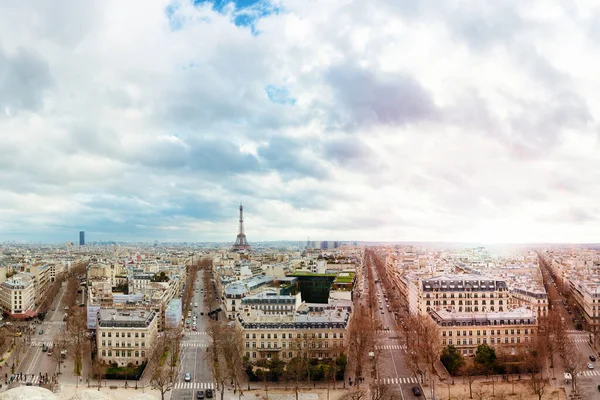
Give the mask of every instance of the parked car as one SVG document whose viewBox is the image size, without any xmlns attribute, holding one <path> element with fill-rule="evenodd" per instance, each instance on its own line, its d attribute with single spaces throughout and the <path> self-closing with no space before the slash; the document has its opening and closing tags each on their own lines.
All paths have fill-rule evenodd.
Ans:
<svg viewBox="0 0 600 400">
<path fill-rule="evenodd" d="M 207 389 L 206 392 L 206 398 L 211 398 L 213 397 L 213 393 L 212 389 Z"/>
<path fill-rule="evenodd" d="M 595 362 L 596 360 L 595 356 L 594 355 L 590 355 L 589 357 L 590 361 Z"/>
<path fill-rule="evenodd" d="M 184 381 L 186 382 L 190 382 L 191 380 L 191 374 L 188 372 L 186 372 L 184 376 Z"/>
<path fill-rule="evenodd" d="M 205 398 L 204 394 L 205 393 L 201 390 L 197 392 L 197 397 L 195 398 L 199 399 L 203 399 Z"/>
<path fill-rule="evenodd" d="M 421 391 L 420 391 L 419 387 L 415 386 L 413 387 L 412 388 L 412 392 L 415 396 L 419 396 L 421 395 Z"/>
</svg>

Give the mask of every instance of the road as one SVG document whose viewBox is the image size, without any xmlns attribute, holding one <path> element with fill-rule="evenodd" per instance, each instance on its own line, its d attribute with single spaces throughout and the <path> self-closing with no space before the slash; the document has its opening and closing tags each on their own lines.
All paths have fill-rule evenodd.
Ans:
<svg viewBox="0 0 600 400">
<path fill-rule="evenodd" d="M 209 363 L 208 348 L 210 342 L 210 338 L 207 333 L 208 318 L 206 315 L 204 294 L 202 293 L 203 285 L 203 278 L 200 270 L 195 285 L 195 290 L 192 302 L 192 316 L 188 317 L 187 314 L 183 318 L 192 320 L 195 312 L 197 317 L 197 331 L 192 331 L 191 326 L 184 329 L 184 337 L 182 343 L 182 357 L 177 380 L 174 385 L 172 399 L 195 399 L 197 390 L 214 389 L 214 384 L 212 380 L 212 374 Z M 191 373 L 191 382 L 185 382 L 184 377 L 186 373 Z M 197 307 L 193 306 L 197 303 Z"/>
<path fill-rule="evenodd" d="M 407 369 L 404 359 L 406 352 L 406 346 L 400 334 L 396 329 L 397 324 L 392 309 L 388 309 L 384 290 L 380 280 L 373 261 L 369 256 L 365 256 L 366 264 L 373 276 L 376 283 L 374 288 L 369 288 L 366 290 L 375 290 L 378 301 L 375 312 L 377 317 L 376 325 L 377 329 L 375 333 L 376 338 L 375 351 L 377 355 L 377 375 L 376 379 L 381 383 L 389 385 L 399 393 L 402 399 L 407 399 L 420 398 L 413 395 L 412 390 L 413 386 L 420 386 L 413 372 Z M 364 294 L 361 300 L 365 306 L 368 300 L 368 296 Z M 365 287 L 368 285 L 365 277 Z"/>
<path fill-rule="evenodd" d="M 51 375 L 56 372 L 58 368 L 54 357 L 49 357 L 47 352 L 42 351 L 42 345 L 52 346 L 55 338 L 64 334 L 66 324 L 63 320 L 63 316 L 65 311 L 61 303 L 66 290 L 66 283 L 64 283 L 59 291 L 58 295 L 54 301 L 51 309 L 48 313 L 45 320 L 40 324 L 35 324 L 35 330 L 33 335 L 31 335 L 31 345 L 26 347 L 27 349 L 20 364 L 16 369 L 16 373 L 33 374 L 33 376 L 27 379 L 27 382 L 38 383 L 40 373 Z M 65 369 L 64 366 L 71 364 L 68 362 L 61 367 L 61 371 Z M 43 334 L 39 334 L 40 330 L 42 330 Z M 76 378 L 71 376 L 72 380 Z"/>
</svg>

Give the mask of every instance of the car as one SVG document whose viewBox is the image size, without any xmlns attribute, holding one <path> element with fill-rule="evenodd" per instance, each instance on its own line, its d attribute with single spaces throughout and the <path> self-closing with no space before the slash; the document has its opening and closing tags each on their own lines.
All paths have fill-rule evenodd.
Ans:
<svg viewBox="0 0 600 400">
<path fill-rule="evenodd" d="M 192 316 L 192 312 L 190 311 L 188 311 L 188 317 L 191 317 Z"/>
<path fill-rule="evenodd" d="M 40 329 L 39 331 L 39 335 L 42 335 L 44 333 L 43 329 Z"/>
<path fill-rule="evenodd" d="M 192 322 L 188 319 L 185 320 L 187 321 L 185 321 L 187 325 L 188 325 Z"/>
<path fill-rule="evenodd" d="M 211 389 L 207 389 L 206 392 L 206 398 L 212 398 L 213 396 L 213 390 Z"/>
<path fill-rule="evenodd" d="M 572 314 L 572 311 L 570 309 L 566 311 L 568 311 L 568 314 Z"/>
<path fill-rule="evenodd" d="M 42 352 L 47 352 L 48 350 L 48 349 L 44 344 L 42 347 Z"/>
<path fill-rule="evenodd" d="M 588 369 L 592 370 L 593 368 L 594 370 L 594 365 L 592 363 L 588 363 L 587 365 Z"/>
<path fill-rule="evenodd" d="M 191 374 L 188 372 L 186 372 L 184 376 L 184 381 L 186 382 L 190 382 L 191 380 Z"/>
<path fill-rule="evenodd" d="M 418 386 L 416 386 L 412 387 L 412 393 L 416 396 L 420 396 L 421 394 L 421 392 Z"/>
<path fill-rule="evenodd" d="M 198 307 L 198 303 L 194 303 L 194 307 Z"/>
<path fill-rule="evenodd" d="M 595 356 L 594 355 L 590 355 L 589 357 L 590 361 L 595 362 L 596 360 Z"/>
<path fill-rule="evenodd" d="M 197 394 L 196 398 L 199 399 L 204 399 L 205 397 L 204 392 L 201 390 L 197 392 Z"/>
<path fill-rule="evenodd" d="M 383 310 L 382 310 L 380 310 L 380 314 L 382 314 L 383 316 L 384 312 Z"/>
<path fill-rule="evenodd" d="M 22 336 L 22 332 L 16 332 L 15 335 L 17 337 L 21 337 Z"/>
<path fill-rule="evenodd" d="M 194 325 L 192 328 L 193 331 L 197 331 L 197 326 Z"/>
</svg>

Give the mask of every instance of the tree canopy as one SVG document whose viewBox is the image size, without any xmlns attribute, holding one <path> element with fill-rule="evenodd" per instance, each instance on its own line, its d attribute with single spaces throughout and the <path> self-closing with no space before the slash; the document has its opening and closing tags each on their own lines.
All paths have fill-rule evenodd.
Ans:
<svg viewBox="0 0 600 400">
<path fill-rule="evenodd" d="M 451 375 L 455 376 L 458 371 L 465 363 L 462 355 L 458 349 L 453 345 L 449 345 L 444 347 L 441 354 L 440 359 L 443 364 Z"/>
</svg>

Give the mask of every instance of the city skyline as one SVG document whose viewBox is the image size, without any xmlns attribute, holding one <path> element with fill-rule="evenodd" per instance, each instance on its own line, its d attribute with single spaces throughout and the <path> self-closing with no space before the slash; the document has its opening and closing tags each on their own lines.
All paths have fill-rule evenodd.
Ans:
<svg viewBox="0 0 600 400">
<path fill-rule="evenodd" d="M 600 17 L 591 5 L 510 2 L 501 4 L 369 1 L 332 1 L 316 3 L 297 0 L 238 0 L 230 2 L 229 1 L 71 2 L 11 3 L 0 5 L 0 183 L 0 241 L 76 243 L 78 231 L 86 231 L 86 241 L 232 242 L 237 231 L 237 206 L 243 200 L 248 241 L 321 240 L 391 242 L 550 243 L 600 243 L 598 168 L 600 161 L 598 123 L 600 99 L 594 67 Z"/>
</svg>

